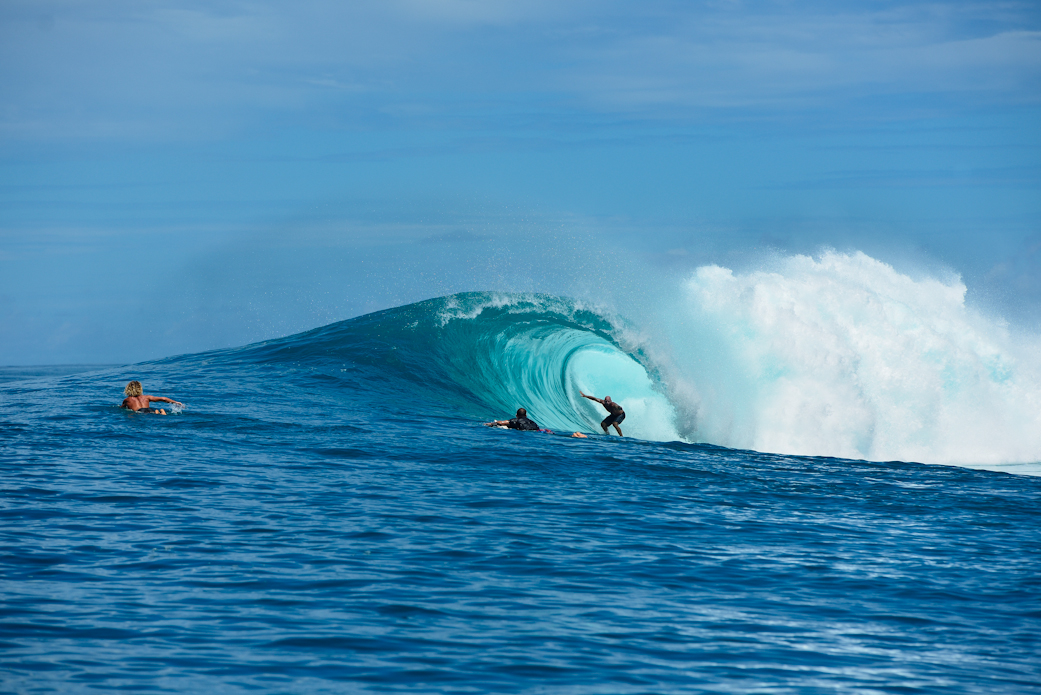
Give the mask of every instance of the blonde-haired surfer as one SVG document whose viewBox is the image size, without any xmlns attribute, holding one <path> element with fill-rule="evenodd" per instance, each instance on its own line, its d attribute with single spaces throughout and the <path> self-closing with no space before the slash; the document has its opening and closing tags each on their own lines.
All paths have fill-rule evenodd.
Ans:
<svg viewBox="0 0 1041 695">
<path fill-rule="evenodd" d="M 134 380 L 128 383 L 124 390 L 126 397 L 120 407 L 142 413 L 162 414 L 167 415 L 166 410 L 159 408 L 153 408 L 149 407 L 151 402 L 162 402 L 180 406 L 184 405 L 169 398 L 149 395 L 144 395 L 142 386 L 139 381 Z"/>
</svg>

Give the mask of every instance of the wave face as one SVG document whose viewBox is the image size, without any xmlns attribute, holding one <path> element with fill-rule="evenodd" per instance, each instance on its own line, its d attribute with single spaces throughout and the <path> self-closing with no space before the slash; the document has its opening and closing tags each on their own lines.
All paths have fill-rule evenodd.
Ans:
<svg viewBox="0 0 1041 695">
<path fill-rule="evenodd" d="M 577 301 L 548 295 L 466 293 L 387 310 L 287 338 L 229 351 L 228 356 L 245 361 L 306 363 L 332 377 L 341 390 L 371 397 L 345 407 L 367 407 L 386 394 L 426 417 L 454 415 L 477 419 L 507 419 L 521 406 L 544 428 L 598 432 L 604 409 L 579 394 L 609 395 L 626 407 L 625 434 L 646 440 L 703 443 L 775 453 L 976 465 L 1041 462 L 1041 378 L 1039 341 L 1014 336 L 1005 325 L 966 308 L 965 287 L 959 280 L 913 279 L 866 255 L 829 253 L 816 258 L 798 256 L 781 259 L 773 270 L 741 274 L 716 266 L 702 267 L 670 290 L 657 316 L 633 312 L 644 324 Z"/>
<path fill-rule="evenodd" d="M 319 366 L 340 381 L 340 387 L 356 393 L 377 393 L 379 398 L 367 401 L 382 403 L 386 395 L 396 402 L 406 402 L 427 418 L 448 414 L 487 419 L 510 419 L 521 406 L 541 426 L 555 430 L 600 431 L 599 423 L 607 414 L 600 405 L 581 397 L 581 392 L 624 401 L 627 417 L 623 429 L 627 435 L 659 442 L 685 439 L 675 428 L 676 412 L 660 379 L 638 347 L 625 348 L 624 336 L 633 329 L 622 320 L 568 299 L 543 295 L 513 295 L 493 293 L 464 293 L 379 312 L 294 336 L 230 351 L 229 358 L 261 362 L 303 362 Z"/>
</svg>

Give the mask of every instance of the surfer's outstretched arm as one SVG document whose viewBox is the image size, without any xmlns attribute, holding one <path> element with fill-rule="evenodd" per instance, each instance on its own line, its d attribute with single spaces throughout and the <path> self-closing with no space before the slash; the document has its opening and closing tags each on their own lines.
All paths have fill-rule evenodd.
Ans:
<svg viewBox="0 0 1041 695">
<path fill-rule="evenodd" d="M 580 391 L 580 395 L 581 395 L 585 398 L 595 401 L 602 404 L 603 400 L 595 397 L 587 395 Z"/>
<path fill-rule="evenodd" d="M 497 421 L 493 421 L 483 424 L 486 426 L 492 427 L 497 426 L 507 426 L 510 422 L 506 420 L 501 421 L 495 420 Z"/>
<path fill-rule="evenodd" d="M 169 398 L 165 397 L 160 397 L 147 395 L 143 397 L 150 402 L 162 402 L 169 403 L 174 405 L 183 406 L 183 404 L 179 402 Z"/>
</svg>

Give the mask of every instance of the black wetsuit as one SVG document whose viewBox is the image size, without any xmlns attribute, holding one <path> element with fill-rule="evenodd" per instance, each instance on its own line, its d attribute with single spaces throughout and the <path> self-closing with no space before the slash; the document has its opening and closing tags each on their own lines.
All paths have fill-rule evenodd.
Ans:
<svg viewBox="0 0 1041 695">
<path fill-rule="evenodd" d="M 540 429 L 538 424 L 526 417 L 521 418 L 515 418 L 508 421 L 507 427 L 511 429 L 530 431 L 536 431 Z"/>
</svg>

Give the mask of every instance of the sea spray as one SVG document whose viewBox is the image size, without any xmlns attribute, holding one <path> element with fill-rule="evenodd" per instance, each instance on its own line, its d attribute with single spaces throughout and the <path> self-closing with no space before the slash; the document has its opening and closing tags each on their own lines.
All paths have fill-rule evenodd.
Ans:
<svg viewBox="0 0 1041 695">
<path fill-rule="evenodd" d="M 780 259 L 775 269 L 741 273 L 717 266 L 700 267 L 684 284 L 669 338 L 683 375 L 697 386 L 697 439 L 717 444 L 772 452 L 941 463 L 1000 463 L 1041 461 L 1041 381 L 1038 366 L 1041 344 L 1035 339 L 1015 338 L 1003 323 L 967 308 L 961 280 L 914 279 L 862 253 L 846 254 L 829 251 L 816 258 L 793 256 Z"/>
</svg>

